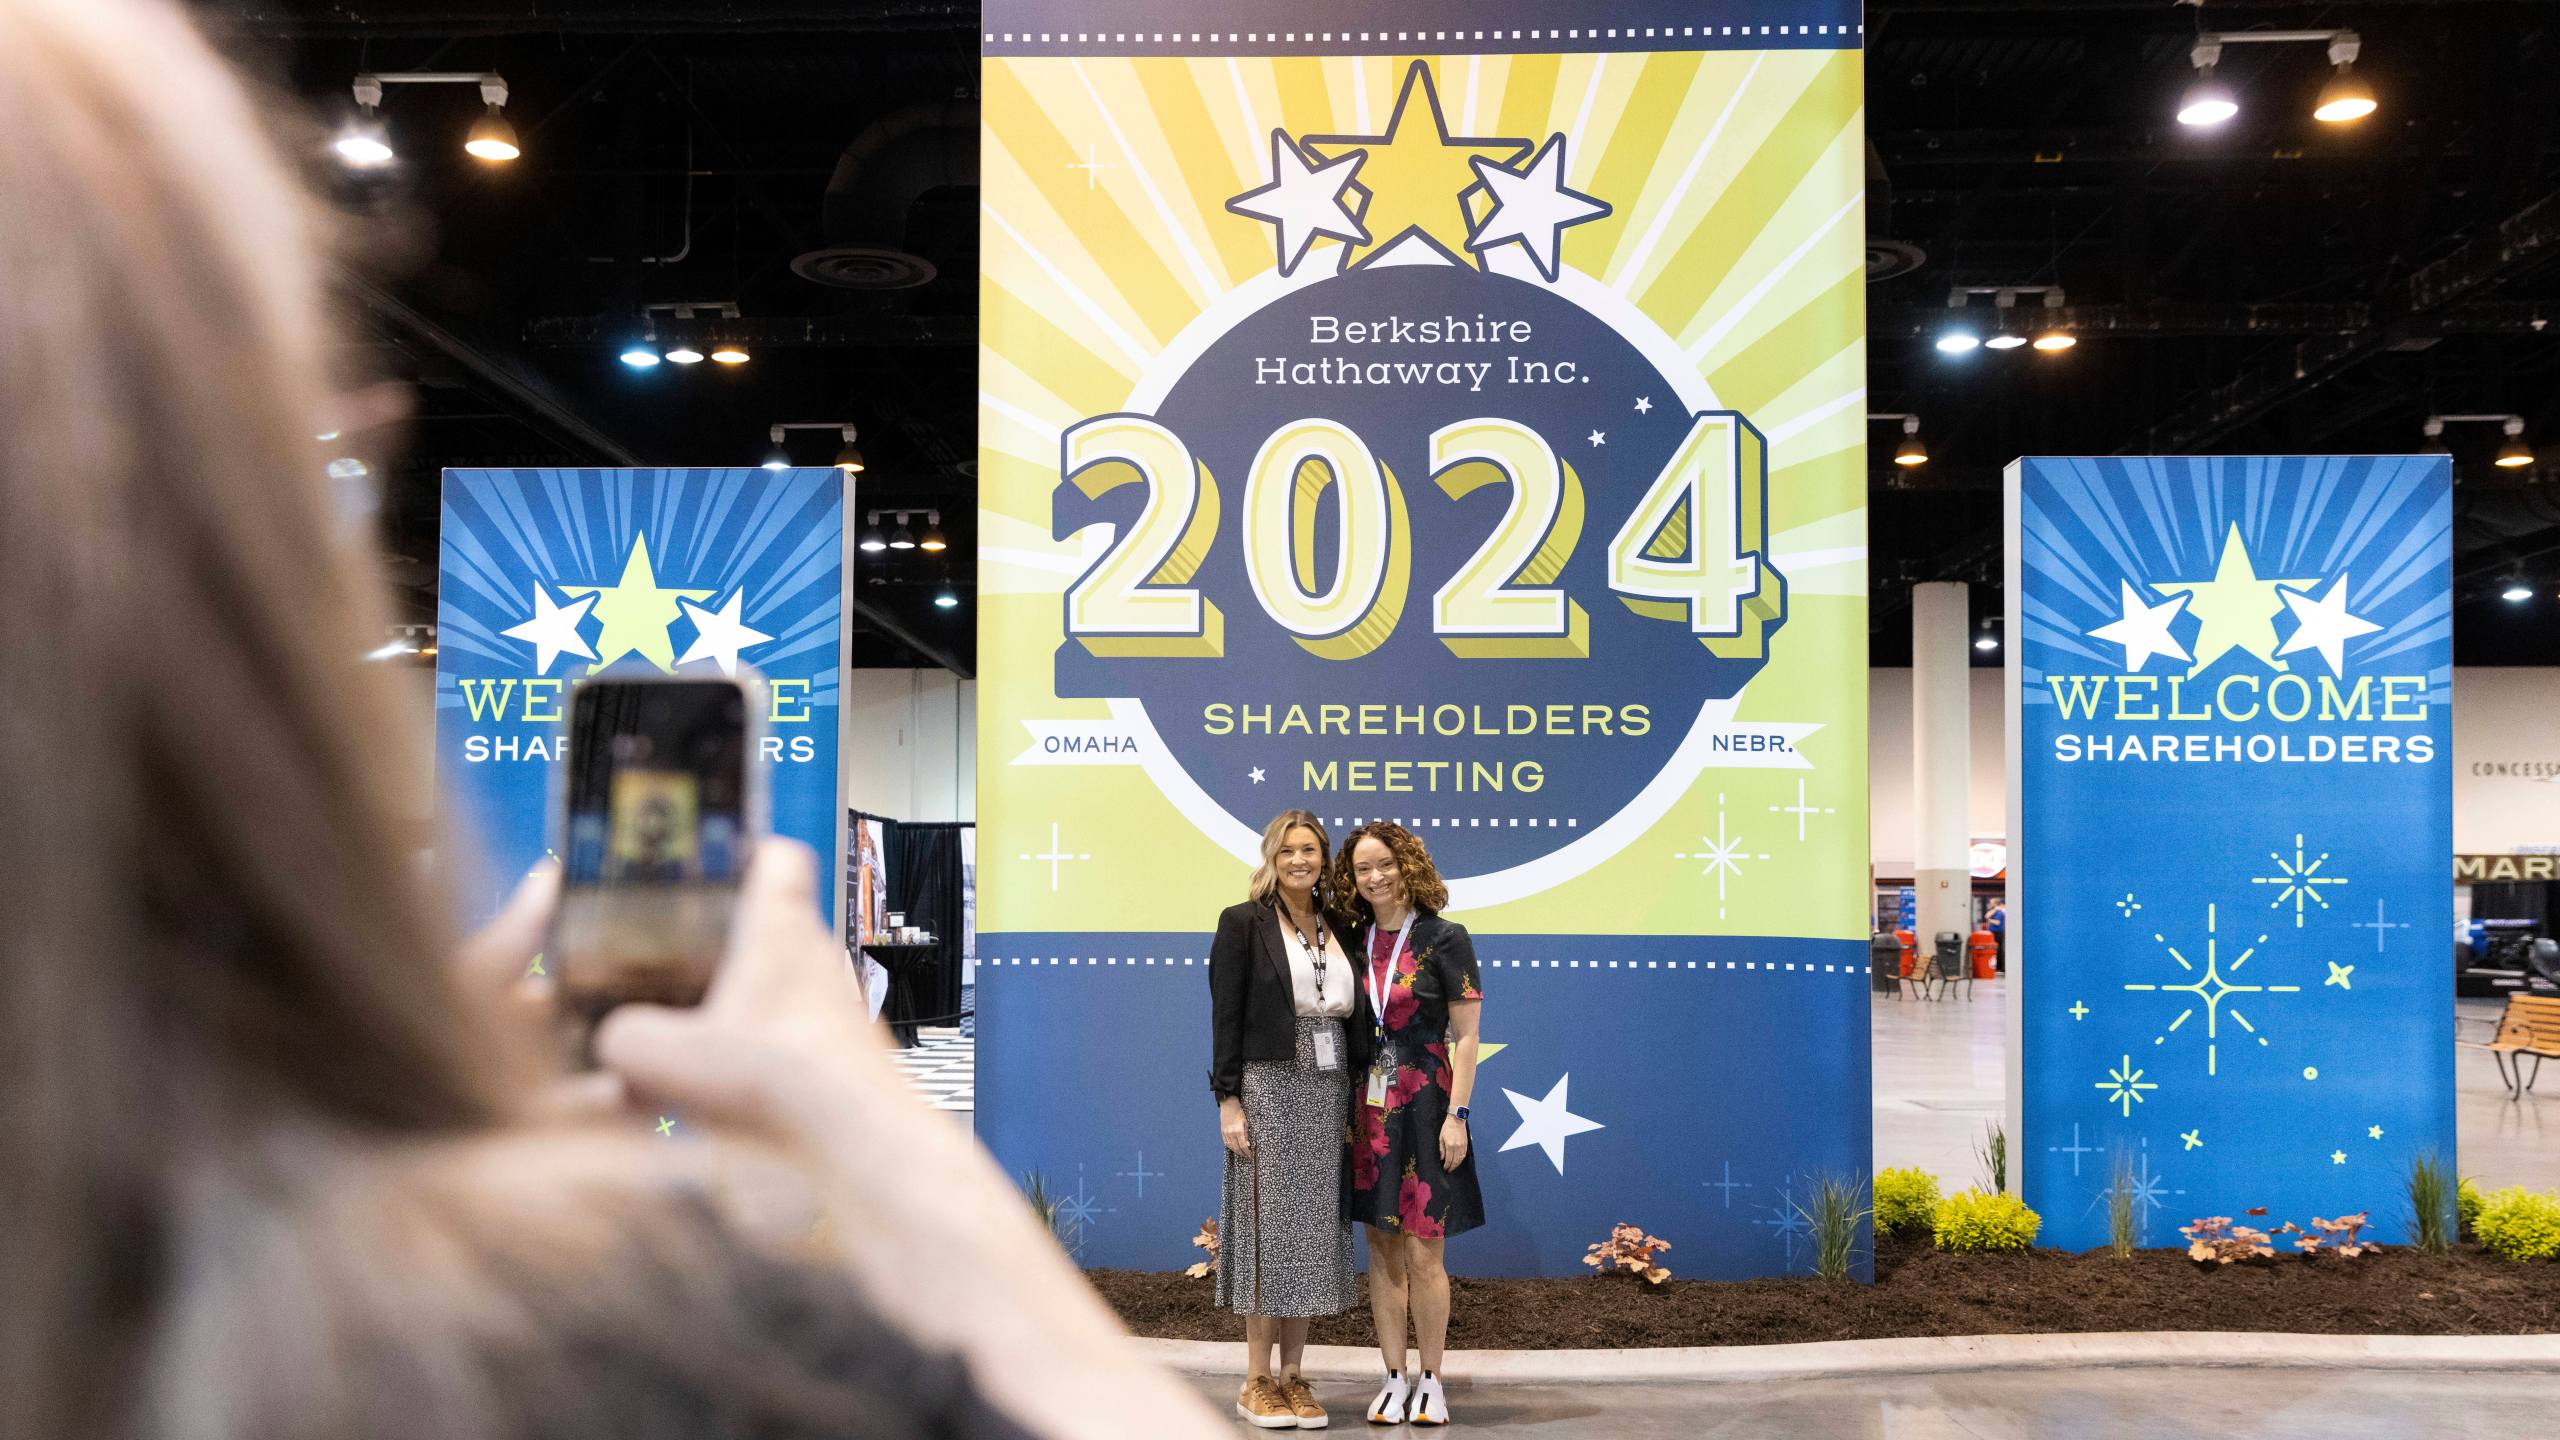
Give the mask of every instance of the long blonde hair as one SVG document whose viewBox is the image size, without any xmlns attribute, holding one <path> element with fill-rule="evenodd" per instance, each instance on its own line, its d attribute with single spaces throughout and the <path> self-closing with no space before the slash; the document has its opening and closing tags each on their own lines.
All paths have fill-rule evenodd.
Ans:
<svg viewBox="0 0 2560 1440">
<path fill-rule="evenodd" d="M 454 980 L 443 910 L 421 887 L 396 822 L 395 775 L 426 760 L 419 725 L 360 656 L 383 636 L 379 579 L 335 521 L 312 438 L 328 406 L 319 222 L 235 79 L 172 6 L 145 0 L 0 0 L 0 658 L 0 1350 L 0 1436 L 609 1435 L 647 1430 L 647 1376 L 611 1395 L 595 1348 L 766 1381 L 721 1270 L 726 1239 L 633 1181 L 675 1162 L 639 1138 L 556 1133 L 540 1147 L 503 1139 L 529 1073 Z M 830 1387 L 799 1376 L 792 1392 L 815 1410 Z"/>
<path fill-rule="evenodd" d="M 1258 865 L 1249 879 L 1248 898 L 1257 903 L 1277 905 L 1279 884 L 1276 860 L 1290 830 L 1303 827 L 1311 829 L 1317 837 L 1320 852 L 1314 904 L 1320 913 L 1327 908 L 1327 881 L 1332 853 L 1329 836 L 1322 823 L 1314 814 L 1303 809 L 1289 809 L 1281 812 L 1267 825 L 1261 839 Z"/>
</svg>

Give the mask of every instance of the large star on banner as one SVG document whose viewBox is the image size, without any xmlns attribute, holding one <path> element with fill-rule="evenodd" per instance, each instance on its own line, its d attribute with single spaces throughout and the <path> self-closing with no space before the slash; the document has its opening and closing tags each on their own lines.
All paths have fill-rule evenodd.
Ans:
<svg viewBox="0 0 2560 1440">
<path fill-rule="evenodd" d="M 1552 135 L 1522 174 L 1478 157 L 1469 162 L 1493 200 L 1492 208 L 1467 242 L 1468 250 L 1480 253 L 1500 244 L 1519 243 L 1545 280 L 1558 279 L 1561 230 L 1607 216 L 1612 207 L 1594 197 L 1564 186 L 1565 138 L 1561 133 Z"/>
<path fill-rule="evenodd" d="M 728 676 L 735 677 L 741 650 L 769 641 L 773 636 L 745 625 L 739 618 L 744 597 L 742 588 L 716 611 L 685 601 L 680 602 L 685 615 L 695 623 L 698 637 L 676 663 L 682 665 L 706 658 L 714 659 Z"/>
<path fill-rule="evenodd" d="M 2273 618 L 2285 610 L 2278 587 L 2308 591 L 2313 579 L 2260 579 L 2235 523 L 2229 528 L 2213 581 L 2153 583 L 2151 588 L 2164 594 L 2187 592 L 2192 600 L 2189 610 L 2201 623 L 2189 675 L 2201 673 L 2228 651 L 2241 649 L 2272 670 L 2284 671 L 2290 667 L 2277 657 Z"/>
<path fill-rule="evenodd" d="M 1346 245 L 1347 268 L 1358 268 L 1414 234 L 1453 263 L 1462 263 L 1472 228 L 1466 197 L 1482 187 L 1469 162 L 1480 157 L 1506 167 L 1529 153 L 1532 143 L 1522 138 L 1451 137 L 1427 61 L 1416 61 L 1408 68 L 1384 133 L 1376 136 L 1306 136 L 1301 144 L 1321 162 L 1355 149 L 1366 151 L 1368 161 L 1359 183 L 1372 197 L 1359 217 L 1368 239 Z"/>
<path fill-rule="evenodd" d="M 1506 1088 L 1502 1091 L 1520 1116 L 1521 1124 L 1500 1148 L 1502 1152 L 1533 1145 L 1542 1150 L 1560 1175 L 1564 1173 L 1565 1143 L 1569 1137 L 1607 1127 L 1600 1123 L 1572 1113 L 1568 1109 L 1569 1072 L 1561 1076 L 1544 1098 L 1533 1099 Z"/>
<path fill-rule="evenodd" d="M 672 672 L 676 663 L 667 627 L 679 616 L 678 601 L 707 599 L 715 593 L 712 589 L 662 588 L 657 584 L 644 535 L 637 535 L 620 580 L 613 586 L 580 585 L 559 587 L 568 595 L 594 595 L 594 613 L 603 626 L 597 645 L 598 659 L 590 667 L 590 674 L 603 669 L 625 655 L 637 654 L 665 672 Z"/>
<path fill-rule="evenodd" d="M 1353 181 L 1369 155 L 1359 150 L 1313 166 L 1282 129 L 1271 132 L 1271 182 L 1227 200 L 1226 210 L 1274 224 L 1279 274 L 1290 276 L 1317 237 L 1328 236 L 1353 244 L 1366 242 L 1371 236 L 1352 211 L 1349 196 L 1357 191 Z"/>
<path fill-rule="evenodd" d="M 2191 658 L 2185 648 L 2170 634 L 2169 625 L 2186 607 L 2189 597 L 2181 594 L 2157 606 L 2146 604 L 2131 584 L 2120 579 L 2120 618 L 2084 633 L 2091 638 L 2123 646 L 2125 670 L 2139 672 L 2153 655 L 2165 655 L 2181 662 Z"/>
<path fill-rule="evenodd" d="M 534 614 L 532 619 L 501 632 L 504 636 L 529 641 L 536 649 L 536 675 L 546 674 L 560 654 L 565 653 L 592 660 L 596 654 L 577 629 L 595 600 L 591 595 L 564 606 L 554 604 L 545 588 L 537 582 L 532 591 Z"/>
<path fill-rule="evenodd" d="M 2380 631 L 2382 626 L 2347 612 L 2348 575 L 2344 571 L 2319 600 L 2287 590 L 2280 596 L 2298 624 L 2294 632 L 2276 652 L 2280 656 L 2309 650 L 2320 654 L 2334 676 L 2343 676 L 2344 643 L 2351 638 Z"/>
</svg>

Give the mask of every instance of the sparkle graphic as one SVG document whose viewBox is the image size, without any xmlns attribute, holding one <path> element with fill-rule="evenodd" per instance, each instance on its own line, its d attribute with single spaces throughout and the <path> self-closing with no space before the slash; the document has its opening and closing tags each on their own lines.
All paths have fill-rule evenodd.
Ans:
<svg viewBox="0 0 2560 1440">
<path fill-rule="evenodd" d="M 2166 594 L 2184 592 L 2192 597 L 2189 612 L 2201 622 L 2189 675 L 2200 674 L 2230 650 L 2242 650 L 2273 671 L 2288 671 L 2288 663 L 2277 658 L 2273 618 L 2285 610 L 2278 586 L 2308 591 L 2313 579 L 2259 579 L 2236 522 L 2230 526 L 2213 581 L 2152 583 L 2151 589 Z"/>
<path fill-rule="evenodd" d="M 2329 974 L 2323 986 L 2334 986 L 2346 990 L 2353 990 L 2351 977 L 2356 966 L 2352 965 L 2345 965 L 2332 961 L 2327 963 Z"/>
<path fill-rule="evenodd" d="M 1649 397 L 1639 397 L 1633 408 L 1639 413 L 1649 413 L 1652 407 L 1652 403 Z"/>
<path fill-rule="evenodd" d="M 600 671 L 625 655 L 637 654 L 664 672 L 673 672 L 676 662 L 667 627 L 680 616 L 678 601 L 709 599 L 714 590 L 659 587 L 654 573 L 645 535 L 637 534 L 620 579 L 613 586 L 581 585 L 560 587 L 564 594 L 594 596 L 594 616 L 603 623 L 595 662 L 589 666 L 589 674 Z"/>
<path fill-rule="evenodd" d="M 2320 1077 L 2317 1067 L 2306 1066 L 2302 1072 L 2303 1078 L 2307 1081 L 2315 1081 Z"/>
<path fill-rule="evenodd" d="M 2199 976 L 2193 963 L 2159 933 L 2153 936 L 2182 970 L 2197 977 L 2181 985 L 2125 983 L 2125 991 L 2194 995 L 2207 1014 L 2208 1076 L 2218 1075 L 2218 1044 L 2222 1002 L 2230 995 L 2256 993 L 2299 993 L 2300 986 L 2239 984 L 2222 975 L 2218 936 L 2218 906 L 2208 904 L 2205 964 Z M 2161 1045 L 2194 1015 L 2194 1004 L 2182 1009 L 2154 1041 Z M 2268 938 L 2263 933 L 2229 963 L 2235 975 Z M 2230 1017 L 2263 1047 L 2269 1043 L 2234 1005 Z"/>
<path fill-rule="evenodd" d="M 1739 877 L 1743 860 L 1769 860 L 1769 854 L 1744 851 L 1742 837 L 1730 834 L 1725 807 L 1727 797 L 1719 792 L 1716 834 L 1700 836 L 1704 848 L 1699 852 L 1674 852 L 1673 859 L 1706 861 L 1699 874 L 1716 879 L 1720 919 L 1725 917 L 1729 879 Z"/>
<path fill-rule="evenodd" d="M 2289 901 L 2293 904 L 2296 928 L 2303 927 L 2306 903 L 2315 903 L 2325 911 L 2329 903 L 2320 892 L 2323 887 L 2347 885 L 2348 879 L 2317 874 L 2330 857 L 2329 852 L 2321 852 L 2316 858 L 2308 855 L 2303 834 L 2295 836 L 2295 853 L 2290 862 L 2274 851 L 2268 854 L 2281 873 L 2273 876 L 2252 877 L 2251 884 L 2279 886 L 2277 895 L 2268 908 L 2278 908 Z"/>
<path fill-rule="evenodd" d="M 1150 1178 L 1164 1178 L 1165 1172 L 1154 1172 L 1146 1169 L 1144 1153 L 1142 1149 L 1137 1152 L 1135 1168 L 1116 1172 L 1118 1178 L 1133 1178 L 1137 1183 L 1137 1195 L 1143 1199 L 1146 1180 Z"/>
<path fill-rule="evenodd" d="M 2165 1175 L 2152 1169 L 2147 1150 L 2146 1138 L 2141 1141 L 2129 1175 L 2120 1183 L 2113 1180 L 2098 1191 L 2089 1208 L 2094 1210 L 2120 1190 L 2129 1195 L 2140 1214 L 2142 1224 L 2147 1226 L 2154 1214 L 2163 1207 L 2167 1199 L 2188 1193 L 2182 1188 L 2172 1188 L 2167 1183 Z"/>
<path fill-rule="evenodd" d="M 2122 899 L 2113 903 L 2119 910 L 2122 917 L 2129 920 L 2135 912 L 2140 910 L 2144 907 L 2134 899 L 2133 892 L 2128 891 Z"/>
<path fill-rule="evenodd" d="M 1596 447 L 1604 446 L 1606 442 L 1605 432 L 1594 428 L 1587 437 L 1589 445 Z"/>
<path fill-rule="evenodd" d="M 2384 1136 L 2384 1129 L 2379 1125 L 2368 1126 L 2368 1136 L 2372 1139 L 2379 1140 Z"/>
<path fill-rule="evenodd" d="M 1306 155 L 1325 165 L 1336 163 L 1354 150 L 1366 153 L 1359 183 L 1369 198 L 1358 217 L 1367 237 L 1346 244 L 1350 265 L 1354 269 L 1385 253 L 1411 234 L 1458 264 L 1470 237 L 1469 198 L 1485 189 L 1469 163 L 1480 156 L 1506 168 L 1527 156 L 1532 148 L 1527 138 L 1451 136 L 1429 65 L 1418 60 L 1408 67 L 1384 133 L 1376 136 L 1304 136 L 1301 143 Z"/>
<path fill-rule="evenodd" d="M 672 1117 L 661 1115 L 658 1119 L 656 1125 L 656 1132 L 660 1137 L 672 1138 L 676 1122 Z"/>
<path fill-rule="evenodd" d="M 1089 853 L 1066 852 L 1061 843 L 1059 825 L 1054 821 L 1051 826 L 1051 842 L 1048 851 L 1036 853 L 1022 852 L 1017 855 L 1020 860 L 1047 863 L 1051 870 L 1051 888 L 1053 895 L 1060 889 L 1060 867 L 1064 862 L 1092 860 L 1093 856 Z"/>
<path fill-rule="evenodd" d="M 2185 1150 L 2192 1150 L 2203 1147 L 2200 1128 L 2183 1132 L 2179 1135 Z"/>
<path fill-rule="evenodd" d="M 2133 1067 L 2128 1053 L 2117 1067 L 2111 1068 L 2108 1078 L 2094 1083 L 2094 1088 L 2109 1092 L 2105 1102 L 2121 1105 L 2124 1118 L 2129 1118 L 2133 1105 L 2147 1101 L 2146 1092 L 2158 1089 L 2157 1083 L 2142 1081 L 2142 1069 Z"/>
<path fill-rule="evenodd" d="M 547 977 L 547 972 L 544 966 L 544 958 L 543 954 L 537 954 L 532 960 L 528 973 L 528 978 L 542 978 Z"/>
<path fill-rule="evenodd" d="M 1265 768 L 1257 766 L 1250 769 L 1249 778 L 1253 784 L 1258 785 L 1264 783 L 1266 776 Z"/>
<path fill-rule="evenodd" d="M 1732 1206 L 1732 1192 L 1738 1189 L 1750 1188 L 1746 1183 L 1732 1181 L 1731 1176 L 1731 1165 L 1729 1160 L 1722 1162 L 1721 1172 L 1723 1177 L 1721 1181 L 1702 1182 L 1703 1188 L 1717 1189 L 1722 1192 L 1723 1207 L 1729 1210 Z"/>
<path fill-rule="evenodd" d="M 1792 1175 L 1783 1184 L 1780 1204 L 1767 1208 L 1773 1218 L 1757 1220 L 1750 1223 L 1772 1229 L 1782 1243 L 1786 1262 L 1791 1266 L 1795 1259 L 1794 1248 L 1800 1235 L 1805 1234 L 1809 1227 L 1792 1194 Z"/>
<path fill-rule="evenodd" d="M 2373 930 L 2375 939 L 2375 954 L 2387 953 L 2387 931 L 2412 927 L 2406 922 L 2386 922 L 2385 900 L 2377 897 L 2375 904 L 2375 920 L 2352 922 L 2351 928 L 2365 928 Z"/>
<path fill-rule="evenodd" d="M 2332 1157 L 2333 1164 L 2340 1165 L 2344 1165 L 2348 1159 L 2343 1149 L 2332 1152 Z"/>
<path fill-rule="evenodd" d="M 2074 1004 L 2066 1013 L 2070 1013 L 2076 1021 L 2083 1020 L 2090 1010 L 2083 1002 L 2076 1000 Z"/>
<path fill-rule="evenodd" d="M 1772 805 L 1766 808 L 1773 814 L 1791 814 L 1796 817 L 1799 842 L 1807 839 L 1807 818 L 1814 815 L 1833 815 L 1837 813 L 1835 807 L 1813 807 L 1807 803 L 1807 782 L 1800 776 L 1796 783 L 1796 804 L 1789 806 Z"/>
<path fill-rule="evenodd" d="M 1081 162 L 1071 162 L 1065 168 L 1072 170 L 1084 170 L 1087 174 L 1089 191 L 1097 188 L 1099 170 L 1110 168 L 1119 168 L 1114 162 L 1098 162 L 1098 147 L 1089 143 L 1087 159 Z"/>
<path fill-rule="evenodd" d="M 1102 1215 L 1113 1213 L 1114 1207 L 1103 1207 L 1087 1187 L 1084 1164 L 1079 1163 L 1076 1191 L 1058 1198 L 1055 1214 L 1060 1231 L 1058 1239 L 1071 1256 L 1081 1256 L 1086 1228 L 1097 1223 Z"/>
<path fill-rule="evenodd" d="M 2067 1154 L 2071 1156 L 2072 1173 L 2075 1178 L 2081 1173 L 2082 1156 L 2097 1153 L 2097 1147 L 2081 1144 L 2081 1127 L 2075 1122 L 2072 1127 L 2072 1138 L 2069 1146 L 2051 1145 L 2047 1147 L 2048 1153 Z"/>
</svg>

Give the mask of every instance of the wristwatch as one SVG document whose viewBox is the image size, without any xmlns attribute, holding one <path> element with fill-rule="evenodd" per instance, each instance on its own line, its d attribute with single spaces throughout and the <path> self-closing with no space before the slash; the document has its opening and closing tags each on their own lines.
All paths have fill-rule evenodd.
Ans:
<svg viewBox="0 0 2560 1440">
<path fill-rule="evenodd" d="M 1452 1107 L 1448 1113 L 1453 1118 L 1463 1121 L 1468 1121 L 1472 1107 L 1461 1105 Z"/>
</svg>

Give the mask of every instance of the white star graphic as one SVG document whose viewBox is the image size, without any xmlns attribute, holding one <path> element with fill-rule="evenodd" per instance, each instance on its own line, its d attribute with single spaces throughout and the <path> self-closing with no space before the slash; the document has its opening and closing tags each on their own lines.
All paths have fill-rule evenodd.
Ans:
<svg viewBox="0 0 2560 1440">
<path fill-rule="evenodd" d="M 1591 446 L 1596 447 L 1606 445 L 1605 432 L 1595 429 L 1589 433 L 1588 442 Z"/>
<path fill-rule="evenodd" d="M 1639 397 L 1633 408 L 1639 413 L 1649 413 L 1653 405 L 1649 397 Z"/>
<path fill-rule="evenodd" d="M 1228 211 L 1274 223 L 1279 271 L 1284 277 L 1292 273 L 1318 235 L 1356 243 L 1367 243 L 1370 234 L 1349 209 L 1345 196 L 1368 152 L 1356 151 L 1312 167 L 1284 131 L 1276 129 L 1271 134 L 1272 181 L 1226 201 Z"/>
<path fill-rule="evenodd" d="M 1256 785 L 1263 783 L 1266 777 L 1264 768 L 1256 766 L 1249 771 L 1250 781 Z"/>
<path fill-rule="evenodd" d="M 1560 1176 L 1564 1171 L 1565 1140 L 1574 1135 L 1605 1128 L 1603 1124 L 1571 1113 L 1568 1108 L 1569 1073 L 1562 1075 L 1544 1098 L 1534 1100 L 1506 1088 L 1502 1090 L 1522 1119 L 1520 1125 L 1500 1149 L 1505 1152 L 1533 1144 L 1542 1149 Z"/>
<path fill-rule="evenodd" d="M 558 656 L 563 653 L 591 660 L 596 659 L 596 653 L 576 629 L 598 597 L 593 594 L 586 595 L 566 606 L 555 605 L 538 581 L 533 588 L 534 618 L 502 632 L 506 637 L 526 640 L 535 646 L 537 653 L 536 674 L 546 674 Z"/>
<path fill-rule="evenodd" d="M 1564 186 L 1564 136 L 1554 133 L 1529 163 L 1526 173 L 1514 172 L 1479 156 L 1469 161 L 1495 203 L 1466 243 L 1471 252 L 1482 252 L 1497 245 L 1516 242 L 1524 248 L 1542 276 L 1551 282 L 1559 276 L 1560 230 L 1611 214 L 1609 204 Z"/>
<path fill-rule="evenodd" d="M 2347 639 L 2379 631 L 2384 627 L 2349 613 L 2346 608 L 2349 575 L 2342 572 L 2326 595 L 2317 601 L 2288 589 L 2277 592 L 2298 622 L 2297 629 L 2276 652 L 2280 656 L 2306 650 L 2318 652 L 2335 676 L 2343 676 L 2343 651 Z"/>
<path fill-rule="evenodd" d="M 2121 618 L 2086 632 L 2087 636 L 2123 646 L 2125 670 L 2139 672 L 2153 655 L 2165 655 L 2184 662 L 2191 658 L 2185 648 L 2169 633 L 2169 624 L 2185 610 L 2189 596 L 2182 593 L 2159 605 L 2147 605 L 2128 582 L 2119 579 Z"/>
<path fill-rule="evenodd" d="M 743 601 L 743 589 L 732 595 L 726 605 L 715 611 L 689 601 L 680 602 L 685 613 L 697 627 L 697 638 L 679 659 L 679 666 L 705 657 L 717 660 L 725 674 L 735 677 L 741 650 L 774 638 L 742 623 L 739 617 Z"/>
</svg>

